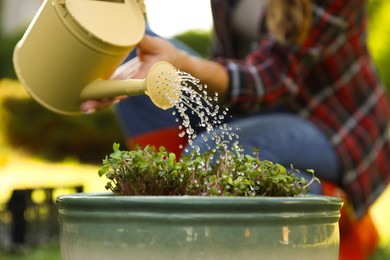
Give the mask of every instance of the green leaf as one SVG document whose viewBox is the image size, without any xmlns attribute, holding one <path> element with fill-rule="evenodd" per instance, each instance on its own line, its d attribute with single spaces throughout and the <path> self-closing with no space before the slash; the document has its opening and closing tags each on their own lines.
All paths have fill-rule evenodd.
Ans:
<svg viewBox="0 0 390 260">
<path fill-rule="evenodd" d="M 120 144 L 118 143 L 114 143 L 113 145 L 113 149 L 114 151 L 118 151 L 120 147 Z"/>
</svg>

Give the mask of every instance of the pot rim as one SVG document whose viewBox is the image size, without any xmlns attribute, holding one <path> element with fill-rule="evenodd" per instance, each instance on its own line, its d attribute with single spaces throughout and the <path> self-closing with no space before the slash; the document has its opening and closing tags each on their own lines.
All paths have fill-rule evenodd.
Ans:
<svg viewBox="0 0 390 260">
<path fill-rule="evenodd" d="M 263 206 L 274 204 L 286 205 L 286 206 L 302 204 L 319 205 L 326 205 L 340 207 L 340 209 L 343 203 L 341 198 L 325 195 L 309 194 L 291 197 L 287 197 L 276 196 L 278 197 L 264 196 L 249 197 L 239 196 L 194 196 L 190 195 L 170 196 L 117 196 L 110 192 L 95 192 L 87 193 L 83 192 L 73 194 L 59 195 L 57 199 L 57 205 L 60 207 L 65 206 L 76 206 L 81 203 L 85 203 L 93 205 L 102 205 L 108 203 L 112 205 L 117 205 L 125 203 L 138 204 L 138 203 L 149 204 L 169 204 L 176 203 L 184 206 L 185 205 L 201 204 L 205 205 L 210 204 L 230 204 L 236 201 L 239 205 L 243 204 L 256 205 L 265 205 Z"/>
<path fill-rule="evenodd" d="M 99 193 L 82 193 L 62 195 L 57 198 L 57 206 L 62 219 L 91 219 L 91 217 L 99 219 L 132 219 L 138 221 L 156 221 L 160 222 L 185 221 L 200 222 L 204 221 L 225 222 L 258 223 L 265 220 L 270 223 L 284 221 L 290 223 L 334 223 L 338 221 L 340 216 L 340 209 L 343 203 L 340 198 L 320 195 L 309 195 L 293 197 L 237 197 L 183 196 L 116 196 L 108 192 Z"/>
</svg>

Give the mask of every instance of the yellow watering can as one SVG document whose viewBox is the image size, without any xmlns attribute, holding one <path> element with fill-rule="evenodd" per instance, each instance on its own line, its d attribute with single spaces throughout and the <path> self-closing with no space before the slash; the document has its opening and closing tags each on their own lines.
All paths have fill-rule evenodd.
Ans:
<svg viewBox="0 0 390 260">
<path fill-rule="evenodd" d="M 179 97 L 171 87 L 172 75 L 176 84 L 180 80 L 175 77 L 174 68 L 168 63 L 164 62 L 156 63 L 149 72 L 146 80 L 112 80 L 108 79 L 142 38 L 145 30 L 145 23 L 144 16 L 145 8 L 143 0 L 45 0 L 22 38 L 15 47 L 13 60 L 16 73 L 19 80 L 33 98 L 46 108 L 60 114 L 80 114 L 80 105 L 84 100 L 91 99 L 106 98 L 121 95 L 138 95 L 146 92 L 158 107 L 165 109 L 173 106 L 173 100 Z"/>
</svg>

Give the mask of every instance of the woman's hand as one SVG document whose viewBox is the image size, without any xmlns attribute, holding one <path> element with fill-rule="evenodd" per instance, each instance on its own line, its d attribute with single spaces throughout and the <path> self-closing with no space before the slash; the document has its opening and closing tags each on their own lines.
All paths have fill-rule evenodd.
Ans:
<svg viewBox="0 0 390 260">
<path fill-rule="evenodd" d="M 178 69 L 180 70 L 182 66 L 181 61 L 189 55 L 177 48 L 170 42 L 162 38 L 145 35 L 141 42 L 137 46 L 137 53 L 140 64 L 138 72 L 133 75 L 133 78 L 146 78 L 147 75 L 151 67 L 156 63 L 160 61 L 164 61 L 168 62 Z"/>
<path fill-rule="evenodd" d="M 208 86 L 208 91 L 212 94 L 218 91 L 220 100 L 220 102 L 223 102 L 228 91 L 229 77 L 225 68 L 221 65 L 213 61 L 191 56 L 185 52 L 177 48 L 170 42 L 161 38 L 145 35 L 145 36 L 138 46 L 138 55 L 140 62 L 140 70 L 133 76 L 136 78 L 145 78 L 152 65 L 159 61 L 165 61 L 171 63 L 176 68 L 181 71 L 187 72 Z"/>
<path fill-rule="evenodd" d="M 126 96 L 118 96 L 118 97 L 102 99 L 94 99 L 83 101 L 80 106 L 80 111 L 85 114 L 89 114 L 93 113 L 98 110 L 101 110 L 115 103 L 117 103 L 128 97 Z M 110 79 L 112 80 L 116 80 L 131 79 L 138 72 L 140 65 L 138 58 L 136 57 L 118 67 Z"/>
<path fill-rule="evenodd" d="M 113 80 L 136 79 L 145 79 L 152 65 L 159 61 L 166 61 L 177 67 L 181 56 L 186 55 L 182 51 L 178 49 L 172 44 L 170 42 L 160 38 L 146 35 L 137 46 L 138 55 L 139 56 L 121 65 L 114 73 L 111 78 Z M 103 109 L 112 104 L 120 101 L 127 96 L 122 96 L 120 97 L 110 98 L 98 100 L 87 100 L 82 103 L 80 107 L 81 112 L 86 113 L 91 113 Z"/>
</svg>

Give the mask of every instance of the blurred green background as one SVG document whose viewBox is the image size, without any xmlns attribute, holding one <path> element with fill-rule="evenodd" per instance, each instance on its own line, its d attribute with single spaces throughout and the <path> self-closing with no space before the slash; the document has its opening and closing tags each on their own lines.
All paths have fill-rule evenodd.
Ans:
<svg viewBox="0 0 390 260">
<path fill-rule="evenodd" d="M 16 79 L 12 64 L 12 57 L 14 46 L 24 32 L 27 26 L 23 26 L 10 34 L 0 31 L 0 178 L 7 174 L 16 174 L 21 182 L 30 183 L 38 176 L 52 175 L 64 169 L 69 172 L 71 178 L 79 180 L 85 187 L 85 191 L 95 191 L 104 190 L 104 182 L 98 179 L 97 170 L 102 159 L 109 153 L 114 142 L 121 143 L 124 148 L 123 134 L 111 107 L 91 115 L 85 115 L 70 117 L 55 114 L 43 108 L 29 97 Z M 368 8 L 369 13 L 368 38 L 369 47 L 380 75 L 388 91 L 390 90 L 390 0 L 370 0 Z M 373 215 L 381 235 L 380 246 L 372 259 L 390 259 L 390 211 L 383 206 L 390 204 L 390 192 L 386 192 L 373 209 Z M 16 254 L 8 253 L 0 247 L 0 259 L 59 259 L 59 249 L 57 241 L 48 241 L 46 243 L 23 250 Z M 200 31 L 194 30 L 175 36 L 207 58 L 209 49 L 210 35 L 209 31 Z M 9 198 L 9 194 L 1 191 L 5 186 L 0 182 L 0 211 L 5 211 L 4 201 Z M 0 221 L 7 221 L 7 215 L 0 215 Z M 49 178 L 40 180 L 44 182 L 54 182 Z M 0 1 L 0 16 L 2 6 Z"/>
</svg>

